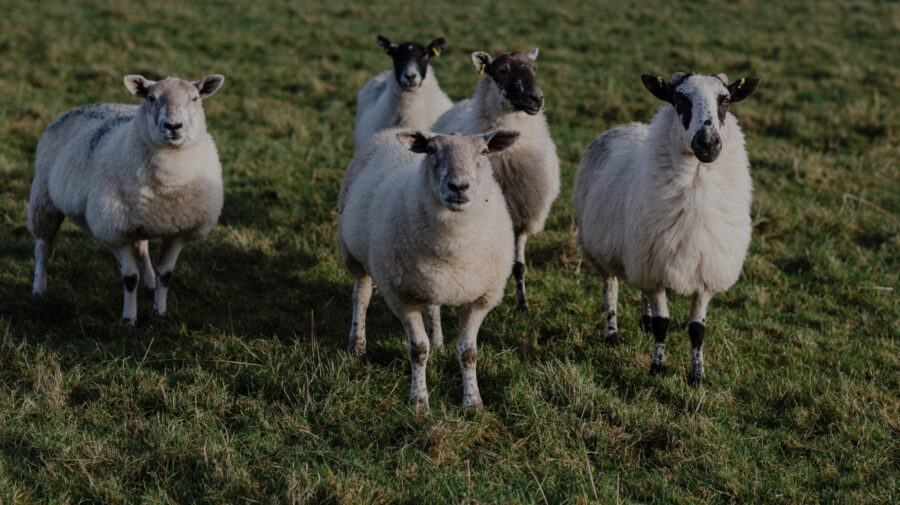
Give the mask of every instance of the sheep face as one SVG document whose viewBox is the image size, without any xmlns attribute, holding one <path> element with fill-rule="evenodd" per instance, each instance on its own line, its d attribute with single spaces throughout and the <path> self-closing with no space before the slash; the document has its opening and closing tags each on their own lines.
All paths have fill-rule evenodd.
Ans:
<svg viewBox="0 0 900 505">
<path fill-rule="evenodd" d="M 644 74 L 642 80 L 645 86 L 654 96 L 670 103 L 675 109 L 680 126 L 672 126 L 681 132 L 681 146 L 683 152 L 692 152 L 701 162 L 710 163 L 717 159 L 724 143 L 725 123 L 729 104 L 743 99 L 753 93 L 760 83 L 760 79 L 755 77 L 744 78 L 729 85 L 726 74 L 708 75 L 696 75 L 677 72 L 667 81 L 660 77 Z"/>
<path fill-rule="evenodd" d="M 403 91 L 414 91 L 420 87 L 425 78 L 431 58 L 439 56 L 445 46 L 445 39 L 442 37 L 434 40 L 426 47 L 420 44 L 412 42 L 405 42 L 399 45 L 392 43 L 388 38 L 378 35 L 378 46 L 393 59 L 395 80 Z"/>
<path fill-rule="evenodd" d="M 537 67 L 536 60 L 539 51 L 536 47 L 531 53 L 512 52 L 501 55 L 496 59 L 492 59 L 488 53 L 480 51 L 474 52 L 471 56 L 473 63 L 480 73 L 486 74 L 491 78 L 496 96 L 505 110 L 523 111 L 530 115 L 535 115 L 543 109 L 544 103 L 544 96 L 538 83 L 536 73 Z"/>
<path fill-rule="evenodd" d="M 444 207 L 455 212 L 465 211 L 480 197 L 486 181 L 493 177 L 488 155 L 504 150 L 515 142 L 519 134 L 513 131 L 498 131 L 469 136 L 461 133 L 455 133 L 451 135 L 435 135 L 418 132 L 403 132 L 398 134 L 398 139 L 413 152 L 425 154 L 425 168 L 434 193 Z"/>
<path fill-rule="evenodd" d="M 139 75 L 130 75 L 125 77 L 125 86 L 136 96 L 143 99 L 137 119 L 142 122 L 152 144 L 174 147 L 187 147 L 198 141 L 206 131 L 205 117 L 201 100 L 207 98 L 217 91 L 224 81 L 224 77 L 220 75 L 209 75 L 198 81 L 190 82 L 171 77 L 160 81 L 151 81 Z"/>
</svg>

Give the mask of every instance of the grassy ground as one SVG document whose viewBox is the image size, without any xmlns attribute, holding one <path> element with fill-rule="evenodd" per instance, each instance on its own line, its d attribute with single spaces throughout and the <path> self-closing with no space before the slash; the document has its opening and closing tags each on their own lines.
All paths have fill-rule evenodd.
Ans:
<svg viewBox="0 0 900 505">
<path fill-rule="evenodd" d="M 244 2 L 225 8 L 199 2 L 0 2 L 0 301 L 0 503 L 376 502 L 717 503 L 897 503 L 900 499 L 900 281 L 900 148 L 900 6 L 891 2 L 693 2 L 677 8 L 665 1 L 513 2 L 459 6 L 435 2 Z M 418 415 L 404 406 L 410 373 L 401 326 L 377 295 L 370 309 L 369 353 L 357 360 L 343 352 L 349 327 L 351 279 L 339 264 L 335 204 L 343 170 L 351 156 L 356 90 L 390 62 L 375 47 L 375 34 L 423 42 L 446 35 L 448 51 L 434 64 L 444 89 L 455 100 L 471 95 L 476 81 L 467 52 L 541 49 L 539 72 L 562 165 L 563 189 L 544 231 L 528 243 L 531 313 L 516 314 L 511 294 L 488 316 L 480 334 L 479 377 L 486 408 L 474 413 L 461 408 L 461 380 L 452 345 L 429 359 L 432 415 Z M 678 70 L 762 76 L 758 94 L 732 108 L 746 130 L 755 186 L 753 242 L 739 283 L 711 303 L 707 339 L 708 388 L 688 388 L 687 298 L 673 295 L 669 375 L 648 376 L 650 343 L 637 329 L 639 296 L 627 286 L 620 297 L 620 347 L 603 346 L 600 282 L 580 261 L 572 240 L 571 183 L 583 146 L 614 123 L 649 119 L 658 104 L 639 84 L 640 72 L 670 73 Z M 121 85 L 124 73 L 195 78 L 212 71 L 227 75 L 225 86 L 206 105 L 209 126 L 219 145 L 226 181 L 226 202 L 220 224 L 206 240 L 188 245 L 176 270 L 168 320 L 148 320 L 152 297 L 142 291 L 136 331 L 118 327 L 122 294 L 112 253 L 69 223 L 63 226 L 50 267 L 49 291 L 41 300 L 30 297 L 33 243 L 25 225 L 35 143 L 53 117 L 75 106 L 96 101 L 136 102 Z M 446 335 L 454 335 L 453 310 L 444 311 Z"/>
</svg>

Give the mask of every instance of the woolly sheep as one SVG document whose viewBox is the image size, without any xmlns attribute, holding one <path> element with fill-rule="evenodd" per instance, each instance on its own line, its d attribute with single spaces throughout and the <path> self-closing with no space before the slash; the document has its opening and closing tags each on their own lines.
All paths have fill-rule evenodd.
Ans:
<svg viewBox="0 0 900 505">
<path fill-rule="evenodd" d="M 36 240 L 34 293 L 40 296 L 46 289 L 46 271 L 54 237 L 65 217 L 109 246 L 118 259 L 124 287 L 123 324 L 135 325 L 137 311 L 136 294 L 140 266 L 147 288 L 155 289 L 154 310 L 162 316 L 166 311 L 166 297 L 176 259 L 185 243 L 205 236 L 217 222 L 223 203 L 221 168 L 215 144 L 207 129 L 201 101 L 216 92 L 225 80 L 222 75 L 208 75 L 198 81 L 190 82 L 171 77 L 160 81 L 151 81 L 137 74 L 124 77 L 125 87 L 143 101 L 139 106 L 107 103 L 87 105 L 73 110 L 55 119 L 40 137 L 35 158 L 35 176 L 31 189 L 28 217 L 29 229 Z M 162 238 L 161 252 L 155 275 L 149 259 L 148 239 Z"/>
<path fill-rule="evenodd" d="M 730 84 L 725 75 L 696 75 L 677 73 L 668 80 L 647 74 L 642 77 L 645 88 L 668 104 L 660 108 L 649 125 L 638 123 L 614 127 L 597 138 L 589 147 L 576 176 L 573 197 L 578 225 L 576 239 L 587 261 L 595 266 L 604 280 L 603 296 L 606 315 L 605 340 L 614 345 L 617 341 L 616 310 L 619 277 L 642 290 L 642 329 L 654 333 L 651 373 L 665 371 L 665 340 L 669 319 L 665 288 L 692 295 L 688 330 L 692 348 L 689 381 L 700 384 L 704 381 L 703 350 L 707 305 L 714 294 L 725 291 L 735 283 L 741 271 L 751 235 L 750 205 L 752 198 L 752 184 L 743 133 L 727 105 L 747 98 L 759 86 L 760 79 L 751 76 Z"/>
<path fill-rule="evenodd" d="M 526 311 L 528 307 L 525 292 L 525 244 L 528 236 L 542 230 L 552 204 L 559 192 L 559 162 L 543 111 L 544 97 L 536 76 L 538 48 L 529 53 L 510 52 L 493 59 L 488 53 L 479 51 L 471 54 L 472 62 L 482 75 L 473 98 L 461 101 L 439 118 L 432 127 L 434 131 L 448 133 L 458 131 L 469 134 L 495 129 L 517 130 L 521 136 L 514 147 L 490 157 L 494 175 L 501 187 L 509 208 L 514 228 L 516 257 L 513 269 L 516 283 L 518 309 Z"/>
<path fill-rule="evenodd" d="M 476 378 L 477 332 L 485 316 L 501 299 L 513 257 L 512 225 L 500 188 L 491 175 L 488 154 L 499 152 L 513 144 L 518 136 L 516 132 L 500 131 L 468 136 L 461 134 L 447 135 L 393 129 L 380 132 L 357 152 L 347 170 L 339 199 L 339 236 L 343 263 L 355 278 L 353 293 L 353 316 L 348 350 L 355 355 L 365 352 L 365 318 L 374 279 L 389 307 L 402 322 L 407 334 L 412 373 L 409 403 L 418 410 L 428 411 L 425 365 L 429 354 L 429 344 L 421 312 L 423 305 L 450 305 L 459 307 L 459 334 L 457 353 L 463 376 L 463 405 L 477 408 L 482 406 Z"/>
<path fill-rule="evenodd" d="M 354 134 L 355 145 L 358 149 L 379 130 L 394 127 L 401 127 L 422 130 L 426 129 L 442 114 L 452 107 L 453 103 L 441 89 L 433 70 L 429 72 L 431 59 L 441 54 L 446 43 L 443 37 L 435 39 L 427 47 L 409 41 L 399 45 L 379 35 L 377 41 L 380 49 L 393 59 L 393 69 L 381 72 L 367 83 L 357 94 L 357 110 Z"/>
</svg>

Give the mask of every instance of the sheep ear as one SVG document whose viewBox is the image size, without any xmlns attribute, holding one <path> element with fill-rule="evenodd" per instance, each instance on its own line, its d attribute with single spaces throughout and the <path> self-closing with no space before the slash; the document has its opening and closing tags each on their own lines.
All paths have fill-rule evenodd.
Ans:
<svg viewBox="0 0 900 505">
<path fill-rule="evenodd" d="M 493 153 L 501 152 L 514 144 L 520 135 L 518 131 L 504 130 L 497 130 L 499 131 L 488 132 L 481 135 L 487 144 L 488 152 Z"/>
<path fill-rule="evenodd" d="M 659 99 L 668 102 L 672 103 L 672 91 L 668 81 L 659 76 L 648 74 L 643 74 L 641 77 L 643 83 L 646 89 L 652 94 Z"/>
<path fill-rule="evenodd" d="M 424 153 L 427 151 L 429 140 L 421 131 L 404 131 L 398 133 L 397 136 L 398 140 L 411 151 L 417 153 Z"/>
<path fill-rule="evenodd" d="M 436 39 L 430 43 L 427 49 L 428 56 L 429 58 L 433 56 L 435 57 L 440 56 L 444 49 L 445 43 L 446 42 L 444 36 Z"/>
<path fill-rule="evenodd" d="M 146 98 L 150 87 L 157 82 L 155 81 L 151 81 L 140 75 L 128 75 L 124 77 L 125 87 L 135 96 L 141 98 Z"/>
<path fill-rule="evenodd" d="M 539 50 L 538 48 L 534 48 L 531 52 L 527 53 L 527 56 L 532 60 L 536 60 L 538 56 Z"/>
<path fill-rule="evenodd" d="M 492 60 L 491 56 L 487 53 L 482 51 L 476 51 L 471 54 L 471 59 L 476 69 L 481 74 L 483 74 L 487 66 L 491 64 Z"/>
<path fill-rule="evenodd" d="M 377 37 L 377 42 L 379 47 L 384 53 L 388 53 L 392 47 L 394 47 L 390 40 L 383 36 L 379 35 Z"/>
<path fill-rule="evenodd" d="M 213 94 L 221 87 L 224 82 L 224 76 L 219 74 L 212 74 L 204 77 L 200 80 L 192 82 L 193 85 L 199 89 L 200 97 L 205 99 Z"/>
<path fill-rule="evenodd" d="M 739 79 L 732 84 L 728 85 L 728 89 L 731 95 L 730 99 L 732 103 L 737 102 L 746 98 L 752 94 L 757 89 L 761 82 L 761 79 L 757 77 L 748 77 Z"/>
</svg>

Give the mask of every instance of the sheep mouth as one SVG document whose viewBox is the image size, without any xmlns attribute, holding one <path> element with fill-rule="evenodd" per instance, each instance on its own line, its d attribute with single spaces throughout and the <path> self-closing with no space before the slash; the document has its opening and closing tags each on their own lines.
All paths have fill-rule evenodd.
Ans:
<svg viewBox="0 0 900 505">
<path fill-rule="evenodd" d="M 718 157 L 720 153 L 718 150 L 710 151 L 694 150 L 694 154 L 698 160 L 704 163 L 710 163 L 715 161 Z"/>
<path fill-rule="evenodd" d="M 516 106 L 517 109 L 529 115 L 536 115 L 543 110 L 543 104 L 521 104 Z"/>
<path fill-rule="evenodd" d="M 469 207 L 470 201 L 469 197 L 459 196 L 443 198 L 443 203 L 445 207 L 452 211 L 457 212 L 463 211 Z"/>
</svg>

